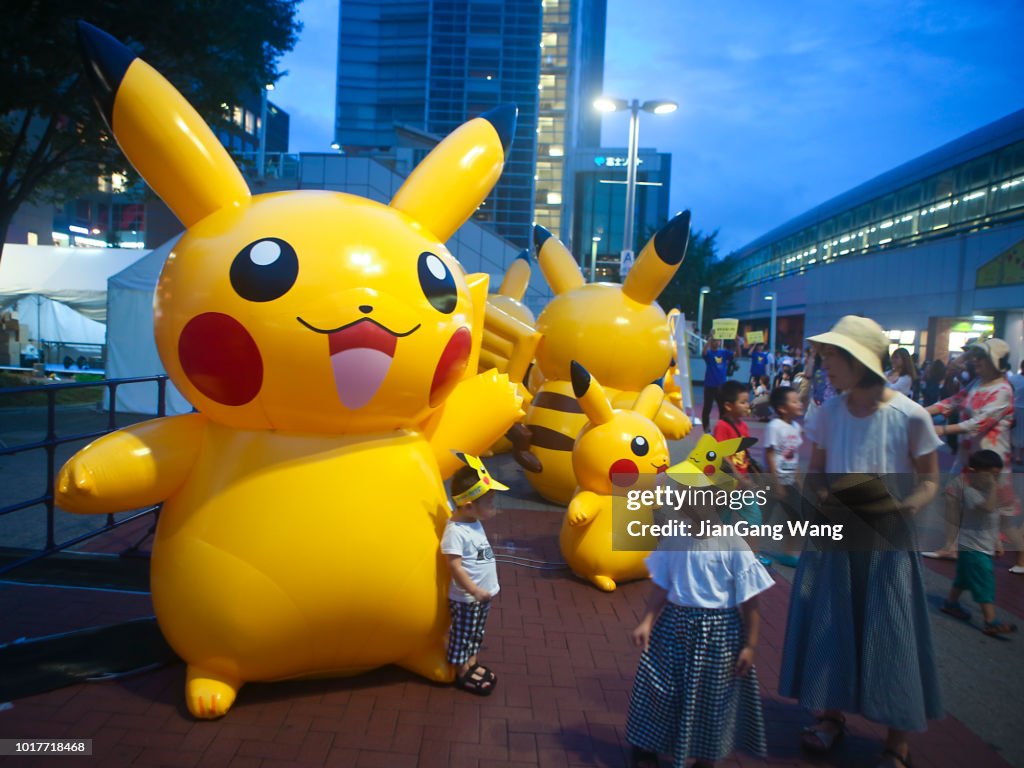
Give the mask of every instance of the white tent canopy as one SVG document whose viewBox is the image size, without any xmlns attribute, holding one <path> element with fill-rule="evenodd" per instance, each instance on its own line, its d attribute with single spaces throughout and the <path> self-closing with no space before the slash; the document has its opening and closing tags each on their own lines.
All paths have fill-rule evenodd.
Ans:
<svg viewBox="0 0 1024 768">
<path fill-rule="evenodd" d="M 106 372 L 109 379 L 151 376 L 165 373 L 156 348 L 153 326 L 153 304 L 155 288 L 164 264 L 178 238 L 176 237 L 109 278 L 107 286 L 107 353 Z M 120 385 L 117 391 L 117 407 L 120 411 L 156 414 L 157 390 L 155 383 Z M 171 383 L 167 385 L 167 415 L 192 412 L 192 406 Z"/>
<path fill-rule="evenodd" d="M 69 248 L 15 244 L 4 244 L 0 265 L 0 305 L 18 296 L 38 294 L 61 302 L 97 321 L 105 321 L 107 282 L 109 277 L 125 269 L 144 255 L 145 251 L 130 249 L 102 248 Z"/>
<path fill-rule="evenodd" d="M 40 340 L 74 345 L 75 344 L 104 345 L 106 335 L 106 328 L 104 324 L 91 319 L 60 302 L 36 294 L 22 297 L 12 302 L 0 302 L 5 310 L 14 309 L 18 314 L 20 323 L 30 329 L 29 336 L 36 344 Z"/>
</svg>

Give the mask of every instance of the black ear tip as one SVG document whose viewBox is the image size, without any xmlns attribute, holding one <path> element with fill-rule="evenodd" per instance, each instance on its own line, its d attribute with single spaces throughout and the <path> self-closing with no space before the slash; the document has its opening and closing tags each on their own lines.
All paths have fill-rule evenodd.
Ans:
<svg viewBox="0 0 1024 768">
<path fill-rule="evenodd" d="M 544 227 L 540 225 L 535 224 L 533 233 L 535 249 L 539 253 L 544 244 L 553 236 L 551 232 Z"/>
<path fill-rule="evenodd" d="M 746 450 L 750 448 L 758 442 L 758 438 L 748 437 L 742 437 L 741 440 L 739 450 L 742 451 Z"/>
<path fill-rule="evenodd" d="M 583 396 L 589 388 L 591 377 L 589 373 L 581 364 L 572 359 L 571 364 L 570 377 L 573 388 L 574 394 L 577 398 Z"/>
<path fill-rule="evenodd" d="M 87 75 L 93 97 L 108 124 L 112 124 L 113 106 L 117 91 L 129 67 L 136 57 L 134 53 L 117 39 L 101 29 L 80 19 L 77 23 L 77 35 L 81 54 L 85 62 Z"/>
<path fill-rule="evenodd" d="M 531 264 L 532 260 L 531 255 L 529 249 L 523 249 L 516 258 L 516 260 L 526 260 L 527 264 Z"/>
<path fill-rule="evenodd" d="M 500 105 L 480 115 L 483 118 L 492 124 L 496 131 L 506 154 L 514 136 L 519 108 L 514 104 L 509 103 Z"/>
<path fill-rule="evenodd" d="M 654 239 L 655 250 L 661 259 L 668 265 L 678 265 L 684 260 L 689 240 L 691 215 L 689 209 L 679 214 L 671 220 L 655 234 Z"/>
</svg>

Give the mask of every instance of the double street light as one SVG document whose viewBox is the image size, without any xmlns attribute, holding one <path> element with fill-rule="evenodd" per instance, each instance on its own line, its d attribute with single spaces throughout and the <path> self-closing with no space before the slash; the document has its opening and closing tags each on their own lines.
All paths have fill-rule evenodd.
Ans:
<svg viewBox="0 0 1024 768">
<path fill-rule="evenodd" d="M 677 110 L 678 103 L 667 100 L 650 100 L 642 102 L 635 99 L 629 101 L 621 99 L 602 96 L 594 101 L 593 106 L 600 112 L 630 111 L 629 138 L 627 160 L 627 180 L 625 221 L 622 250 L 631 252 L 633 248 L 633 233 L 638 155 L 639 114 L 641 110 L 656 114 L 667 114 Z"/>
<path fill-rule="evenodd" d="M 257 177 L 262 178 L 265 173 L 266 147 L 268 109 L 268 92 L 272 91 L 276 88 L 273 83 L 267 83 L 261 90 L 261 111 L 259 133 L 259 146 L 257 156 Z"/>
<path fill-rule="evenodd" d="M 697 321 L 697 332 L 699 349 L 698 350 L 699 354 L 703 354 L 703 347 L 704 343 L 703 328 L 702 322 L 703 318 L 705 296 L 711 291 L 710 286 L 702 286 L 700 290 Z"/>
<path fill-rule="evenodd" d="M 771 302 L 771 310 L 770 329 L 767 349 L 773 362 L 775 358 L 776 329 L 777 315 L 777 303 L 778 305 L 777 295 L 774 291 L 764 294 L 764 300 Z M 773 366 L 773 374 L 774 372 L 774 364 Z"/>
</svg>

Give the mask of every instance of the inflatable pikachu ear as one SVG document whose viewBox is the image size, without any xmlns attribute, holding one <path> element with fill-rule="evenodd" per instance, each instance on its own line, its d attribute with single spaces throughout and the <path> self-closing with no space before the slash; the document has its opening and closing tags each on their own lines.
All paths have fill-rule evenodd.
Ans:
<svg viewBox="0 0 1024 768">
<path fill-rule="evenodd" d="M 555 295 L 565 293 L 579 287 L 584 284 L 584 278 L 575 260 L 569 251 L 550 231 L 539 225 L 534 225 L 534 242 L 538 262 L 545 278 Z"/>
<path fill-rule="evenodd" d="M 515 129 L 518 111 L 515 105 L 505 104 L 488 111 L 462 125 L 444 139 L 413 171 L 390 202 L 390 206 L 407 214 L 423 225 L 443 242 L 448 240 L 461 225 L 468 219 L 490 192 L 500 176 Z"/>
<path fill-rule="evenodd" d="M 122 150 L 132 165 L 187 228 L 214 211 L 247 201 L 251 196 L 247 184 L 230 156 L 204 121 L 172 84 L 120 42 L 105 32 L 83 21 L 78 21 L 78 36 L 95 102 Z"/>
<path fill-rule="evenodd" d="M 656 384 L 649 384 L 640 392 L 635 403 L 631 409 L 652 420 L 660 408 L 665 396 L 664 390 Z"/>
<path fill-rule="evenodd" d="M 623 292 L 629 297 L 641 304 L 649 304 L 654 302 L 668 284 L 679 268 L 685 256 L 689 240 L 690 226 L 690 212 L 687 210 L 676 216 L 654 235 L 643 248 L 633 267 L 629 272 L 623 284 Z"/>
<path fill-rule="evenodd" d="M 571 363 L 570 375 L 574 394 L 587 417 L 593 425 L 600 425 L 609 422 L 613 417 L 614 411 L 601 385 L 593 379 L 587 370 L 574 359 Z"/>
<path fill-rule="evenodd" d="M 528 287 L 531 275 L 530 256 L 529 250 L 523 249 L 506 272 L 497 292 L 500 295 L 509 297 L 518 301 L 522 301 Z"/>
</svg>

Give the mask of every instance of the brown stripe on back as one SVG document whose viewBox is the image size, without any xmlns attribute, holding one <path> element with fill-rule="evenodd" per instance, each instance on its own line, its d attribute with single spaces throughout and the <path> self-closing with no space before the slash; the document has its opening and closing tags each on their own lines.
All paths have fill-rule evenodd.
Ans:
<svg viewBox="0 0 1024 768">
<path fill-rule="evenodd" d="M 533 398 L 533 405 L 539 407 L 561 412 L 574 413 L 584 413 L 576 398 L 552 392 L 540 392 Z"/>
<path fill-rule="evenodd" d="M 532 436 L 531 441 L 532 446 L 558 451 L 572 451 L 574 446 L 575 440 L 574 438 L 552 429 L 537 425 L 530 425 L 529 428 Z"/>
</svg>

